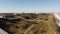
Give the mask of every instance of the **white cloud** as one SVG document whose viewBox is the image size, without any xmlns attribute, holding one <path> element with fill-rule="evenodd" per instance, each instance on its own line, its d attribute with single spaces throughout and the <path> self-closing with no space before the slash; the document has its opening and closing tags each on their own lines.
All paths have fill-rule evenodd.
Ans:
<svg viewBox="0 0 60 34">
<path fill-rule="evenodd" d="M 0 13 L 60 13 L 59 11 L 60 11 L 59 9 L 16 9 L 12 8 L 8 9 L 9 8 L 2 8 L 4 9 L 0 9 Z"/>
</svg>

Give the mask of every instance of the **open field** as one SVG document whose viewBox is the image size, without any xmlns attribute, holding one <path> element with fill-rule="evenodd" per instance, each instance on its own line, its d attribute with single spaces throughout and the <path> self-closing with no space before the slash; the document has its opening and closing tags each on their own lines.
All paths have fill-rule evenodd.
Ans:
<svg viewBox="0 0 60 34">
<path fill-rule="evenodd" d="M 21 14 L 16 14 L 15 17 L 17 18 L 14 18 L 10 19 L 12 18 L 8 19 L 3 19 L 5 18 L 1 19 L 0 20 L 0 27 L 10 34 L 60 34 L 59 32 L 59 28 L 55 22 L 54 15 L 51 13 L 42 13 L 38 14 L 32 13 L 23 13 Z"/>
</svg>

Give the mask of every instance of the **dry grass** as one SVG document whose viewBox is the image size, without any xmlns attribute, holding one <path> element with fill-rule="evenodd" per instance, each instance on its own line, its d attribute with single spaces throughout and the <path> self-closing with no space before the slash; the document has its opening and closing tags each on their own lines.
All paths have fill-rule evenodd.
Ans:
<svg viewBox="0 0 60 34">
<path fill-rule="evenodd" d="M 8 19 L 12 21 L 7 21 L 6 19 L 4 24 L 5 24 L 5 28 L 2 29 L 6 30 L 9 34 L 58 34 L 58 32 L 57 29 L 58 29 L 57 25 L 55 24 L 55 22 L 54 22 L 54 17 L 53 14 L 45 14 L 45 13 L 42 13 L 42 14 L 32 14 L 32 13 L 29 14 L 29 13 L 26 13 L 27 14 L 23 13 L 23 14 L 18 14 L 16 15 L 17 18 L 14 19 Z M 22 17 L 22 18 L 19 18 L 19 17 Z M 32 21 L 29 21 L 29 20 L 32 20 Z M 34 19 L 36 20 L 34 21 Z M 38 22 L 37 20 L 39 20 Z M 17 19 L 17 20 L 16 19 Z M 19 20 L 18 20 L 19 19 Z M 3 24 L 2 25 L 3 25 Z M 4 27 L 4 26 L 3 26 Z M 7 27 L 8 26 L 8 27 Z"/>
</svg>

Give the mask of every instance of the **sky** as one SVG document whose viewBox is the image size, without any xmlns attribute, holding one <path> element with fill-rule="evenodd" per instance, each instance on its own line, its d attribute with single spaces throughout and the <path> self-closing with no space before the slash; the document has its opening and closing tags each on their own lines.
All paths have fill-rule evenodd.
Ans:
<svg viewBox="0 0 60 34">
<path fill-rule="evenodd" d="M 56 13 L 60 13 L 60 0 L 0 0 L 0 13 L 23 13 L 21 12 L 26 13 L 39 13 L 44 12 L 42 13 L 46 12 L 47 14 L 47 12 L 54 13 L 55 12 Z"/>
</svg>

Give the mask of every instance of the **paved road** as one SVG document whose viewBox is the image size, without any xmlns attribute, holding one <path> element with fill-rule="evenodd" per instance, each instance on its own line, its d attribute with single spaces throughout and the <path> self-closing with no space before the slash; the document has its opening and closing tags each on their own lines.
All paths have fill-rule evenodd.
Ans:
<svg viewBox="0 0 60 34">
<path fill-rule="evenodd" d="M 0 28 L 0 34 L 9 34 L 7 32 Z"/>
</svg>

